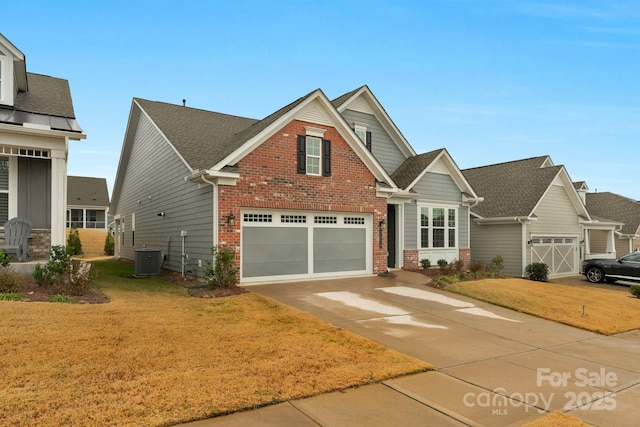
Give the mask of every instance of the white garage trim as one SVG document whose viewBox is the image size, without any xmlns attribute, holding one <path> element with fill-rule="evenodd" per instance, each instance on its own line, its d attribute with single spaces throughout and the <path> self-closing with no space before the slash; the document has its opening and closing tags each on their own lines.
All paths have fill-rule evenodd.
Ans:
<svg viewBox="0 0 640 427">
<path fill-rule="evenodd" d="M 372 234 L 372 213 L 350 213 L 255 209 L 242 209 L 241 214 L 241 259 L 240 274 L 242 283 L 348 276 L 371 274 L 373 261 Z"/>
<path fill-rule="evenodd" d="M 549 276 L 553 276 L 572 275 L 579 274 L 579 235 L 532 235 L 530 242 L 530 253 L 531 263 L 544 263 L 548 265 L 549 269 Z"/>
</svg>

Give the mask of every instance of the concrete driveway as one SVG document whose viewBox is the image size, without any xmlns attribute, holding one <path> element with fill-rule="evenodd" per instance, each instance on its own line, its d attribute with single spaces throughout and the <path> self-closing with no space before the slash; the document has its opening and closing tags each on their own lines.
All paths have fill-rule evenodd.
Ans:
<svg viewBox="0 0 640 427">
<path fill-rule="evenodd" d="M 370 277 L 250 286 L 250 290 L 299 309 L 335 325 L 412 356 L 434 364 L 438 371 L 404 377 L 339 393 L 331 393 L 259 410 L 273 412 L 271 416 L 255 415 L 260 425 L 298 424 L 303 420 L 311 425 L 453 425 L 516 426 L 540 417 L 547 412 L 562 411 L 597 426 L 637 426 L 637 405 L 640 393 L 640 332 L 634 331 L 612 337 L 606 337 L 424 286 L 424 276 L 398 270 L 393 277 Z M 206 421 L 201 425 L 245 425 L 246 413 Z M 295 418 L 280 418 L 285 412 Z"/>
</svg>

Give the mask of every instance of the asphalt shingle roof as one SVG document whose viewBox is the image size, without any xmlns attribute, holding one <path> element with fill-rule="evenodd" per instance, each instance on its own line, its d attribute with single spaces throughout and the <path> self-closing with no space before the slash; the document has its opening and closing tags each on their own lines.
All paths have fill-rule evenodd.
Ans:
<svg viewBox="0 0 640 427">
<path fill-rule="evenodd" d="M 16 110 L 63 117 L 70 118 L 75 118 L 75 115 L 68 80 L 37 74 L 27 73 L 29 90 L 25 92 L 18 92 L 14 104 Z"/>
<path fill-rule="evenodd" d="M 166 103 L 135 98 L 135 100 L 150 117 L 193 170 L 204 170 L 212 167 L 247 141 L 258 134 L 279 118 L 294 108 L 316 91 L 313 91 L 282 108 L 261 120 L 242 117 L 219 113 Z"/>
<path fill-rule="evenodd" d="M 546 156 L 532 158 L 462 170 L 463 174 L 479 196 L 484 197 L 484 201 L 471 209 L 473 212 L 485 218 L 498 218 L 524 216 L 530 215 L 536 205 L 563 166 L 541 167 L 549 157 Z"/>
<path fill-rule="evenodd" d="M 640 226 L 640 204 L 639 202 L 614 193 L 606 192 L 599 193 L 586 193 L 586 206 L 589 213 L 594 216 L 611 219 L 625 224 L 620 231 L 621 233 L 631 235 L 635 234 Z"/>
<path fill-rule="evenodd" d="M 67 205 L 90 206 L 109 206 L 109 198 L 106 179 L 104 178 L 81 177 L 75 176 L 67 176 Z"/>
<path fill-rule="evenodd" d="M 439 149 L 429 152 L 414 156 L 407 159 L 395 170 L 391 177 L 398 187 L 405 190 L 436 158 L 444 149 Z"/>
</svg>

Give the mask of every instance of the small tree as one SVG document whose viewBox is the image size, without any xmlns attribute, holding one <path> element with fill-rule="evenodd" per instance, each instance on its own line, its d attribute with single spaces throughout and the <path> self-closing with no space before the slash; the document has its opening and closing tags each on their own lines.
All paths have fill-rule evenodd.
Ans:
<svg viewBox="0 0 640 427">
<path fill-rule="evenodd" d="M 211 250 L 213 261 L 207 261 L 207 267 L 204 271 L 204 275 L 208 280 L 208 285 L 210 288 L 221 287 L 229 288 L 237 283 L 237 274 L 239 270 L 235 262 L 235 253 L 233 249 L 228 246 L 214 246 Z"/>
<path fill-rule="evenodd" d="M 78 255 L 82 254 L 82 244 L 79 235 L 78 229 L 74 225 L 71 229 L 67 238 L 67 252 L 71 255 Z"/>
<path fill-rule="evenodd" d="M 501 276 L 501 272 L 504 268 L 504 260 L 502 256 L 498 255 L 492 259 L 490 263 L 490 268 L 491 272 L 497 276 Z"/>
<path fill-rule="evenodd" d="M 114 255 L 114 250 L 115 246 L 114 239 L 113 230 L 110 228 L 105 239 L 104 248 L 104 253 L 107 255 Z"/>
</svg>

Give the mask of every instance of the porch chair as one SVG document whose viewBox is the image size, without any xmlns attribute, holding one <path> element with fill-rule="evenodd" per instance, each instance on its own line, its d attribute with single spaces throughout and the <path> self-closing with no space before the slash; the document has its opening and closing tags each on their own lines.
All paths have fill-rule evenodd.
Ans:
<svg viewBox="0 0 640 427">
<path fill-rule="evenodd" d="M 14 218 L 5 223 L 4 228 L 4 244 L 0 245 L 0 249 L 4 251 L 6 255 L 11 253 L 16 254 L 19 262 L 24 262 L 30 259 L 28 252 L 28 241 L 31 237 L 32 224 L 31 221 L 25 218 Z"/>
</svg>

